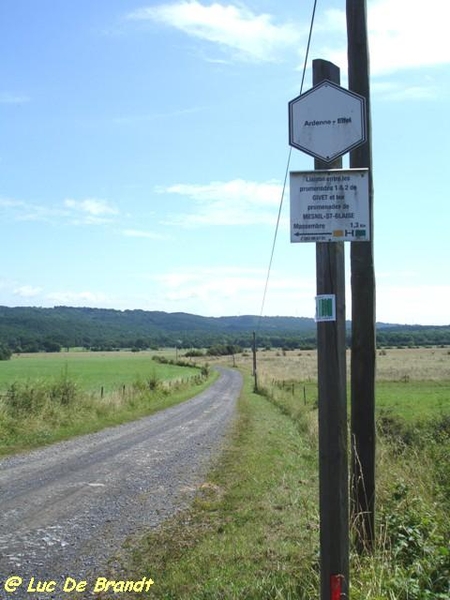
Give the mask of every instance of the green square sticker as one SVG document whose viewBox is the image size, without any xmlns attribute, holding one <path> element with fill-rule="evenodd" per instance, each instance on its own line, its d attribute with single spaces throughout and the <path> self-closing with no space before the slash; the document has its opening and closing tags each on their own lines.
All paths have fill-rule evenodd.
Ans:
<svg viewBox="0 0 450 600">
<path fill-rule="evenodd" d="M 315 318 L 316 322 L 336 321 L 336 296 L 329 294 L 327 295 L 320 295 L 316 297 L 316 313 Z"/>
</svg>

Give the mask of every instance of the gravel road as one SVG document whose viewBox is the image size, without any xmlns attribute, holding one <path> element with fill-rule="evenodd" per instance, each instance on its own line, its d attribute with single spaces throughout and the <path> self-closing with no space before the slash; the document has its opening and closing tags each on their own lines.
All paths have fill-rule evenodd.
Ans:
<svg viewBox="0 0 450 600">
<path fill-rule="evenodd" d="M 241 374 L 236 371 L 220 368 L 220 377 L 210 388 L 190 400 L 149 417 L 25 454 L 9 457 L 0 461 L 0 599 L 68 598 L 69 594 L 60 592 L 62 583 L 68 577 L 80 580 L 91 574 L 102 576 L 102 567 L 129 535 L 143 533 L 147 528 L 155 526 L 188 504 L 218 451 L 234 412 L 235 403 L 242 385 Z M 56 593 L 28 593 L 25 588 L 31 578 L 56 581 Z M 22 587 L 15 594 L 5 591 L 5 583 L 10 575 L 23 578 Z M 90 597 L 86 594 L 78 593 L 79 598 Z"/>
</svg>

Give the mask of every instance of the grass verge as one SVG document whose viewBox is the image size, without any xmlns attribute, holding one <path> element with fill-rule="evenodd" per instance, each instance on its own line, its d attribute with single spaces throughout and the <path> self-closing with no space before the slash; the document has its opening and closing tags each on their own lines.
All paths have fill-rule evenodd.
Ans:
<svg viewBox="0 0 450 600">
<path fill-rule="evenodd" d="M 155 598 L 200 600 L 233 598 L 262 600 L 273 598 L 310 600 L 314 596 L 317 583 L 316 569 L 318 545 L 317 482 L 316 454 L 313 449 L 315 433 L 309 429 L 307 412 L 304 420 L 295 422 L 265 398 L 254 394 L 248 377 L 239 404 L 239 417 L 232 434 L 232 438 L 219 463 L 199 490 L 192 507 L 176 516 L 128 550 L 127 563 L 120 566 L 129 578 L 142 578 L 145 574 L 155 579 L 149 597 Z"/>
</svg>

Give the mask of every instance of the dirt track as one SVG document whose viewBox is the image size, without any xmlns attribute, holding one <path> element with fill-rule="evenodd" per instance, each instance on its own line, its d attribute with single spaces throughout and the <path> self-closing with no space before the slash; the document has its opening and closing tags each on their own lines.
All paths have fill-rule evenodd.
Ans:
<svg viewBox="0 0 450 600">
<path fill-rule="evenodd" d="M 222 369 L 220 378 L 205 392 L 184 403 L 143 419 L 26 454 L 0 460 L 0 599 L 25 598 L 67 598 L 68 594 L 60 592 L 62 583 L 67 576 L 79 580 L 93 575 L 102 576 L 102 567 L 127 536 L 143 532 L 145 528 L 155 526 L 187 504 L 202 481 L 211 459 L 217 452 L 233 413 L 242 383 L 240 372 Z M 24 587 L 32 577 L 56 581 L 56 593 L 27 593 Z M 13 594 L 5 592 L 5 583 L 9 576 L 22 577 L 22 588 Z M 81 593 L 77 597 L 90 597 Z"/>
</svg>

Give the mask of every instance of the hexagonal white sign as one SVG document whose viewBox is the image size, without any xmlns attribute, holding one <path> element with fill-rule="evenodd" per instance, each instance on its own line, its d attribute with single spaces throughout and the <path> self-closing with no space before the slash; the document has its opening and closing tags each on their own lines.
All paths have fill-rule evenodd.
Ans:
<svg viewBox="0 0 450 600">
<path fill-rule="evenodd" d="M 333 161 L 366 141 L 366 107 L 365 98 L 325 79 L 313 88 L 289 102 L 289 144 L 294 147 L 310 155 L 327 162 Z"/>
</svg>

